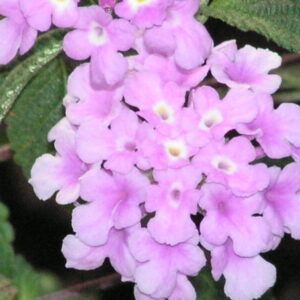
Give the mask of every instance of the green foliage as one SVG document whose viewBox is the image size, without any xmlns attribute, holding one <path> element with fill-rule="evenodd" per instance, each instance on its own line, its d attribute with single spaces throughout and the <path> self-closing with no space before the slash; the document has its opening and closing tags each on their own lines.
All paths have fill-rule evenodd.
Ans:
<svg viewBox="0 0 300 300">
<path fill-rule="evenodd" d="M 62 100 L 65 93 L 66 76 L 65 65 L 62 59 L 57 58 L 41 70 L 39 74 L 30 81 L 19 97 L 13 109 L 6 119 L 8 126 L 8 137 L 11 143 L 12 148 L 15 152 L 15 160 L 23 169 L 25 176 L 29 177 L 31 168 L 36 158 L 50 150 L 47 135 L 52 126 L 63 117 Z"/>
<path fill-rule="evenodd" d="M 291 158 L 293 157 L 287 157 L 279 159 L 272 159 L 268 157 L 263 157 L 263 158 L 256 160 L 250 164 L 264 163 L 269 167 L 276 166 L 282 168 L 283 168 L 287 165 L 295 161 Z"/>
<path fill-rule="evenodd" d="M 34 298 L 51 292 L 57 289 L 58 285 L 55 279 L 48 274 L 36 272 L 21 256 L 15 254 L 11 245 L 14 236 L 12 228 L 7 219 L 8 217 L 8 210 L 0 201 L 0 251 L 1 255 L 0 266 L 0 300 L 29 300 Z"/>
<path fill-rule="evenodd" d="M 213 0 L 211 5 L 202 8 L 202 13 L 206 16 L 217 18 L 244 31 L 255 31 L 274 41 L 281 46 L 292 51 L 300 52 L 300 0 Z"/>
<path fill-rule="evenodd" d="M 191 280 L 197 292 L 197 300 L 227 300 L 230 299 L 226 297 L 223 291 L 223 287 L 221 283 L 217 282 L 215 282 L 211 275 L 210 271 L 207 267 L 201 271 L 197 277 L 193 278 L 191 278 Z"/>
<path fill-rule="evenodd" d="M 38 42 L 30 56 L 28 56 L 23 59 L 19 59 L 13 68 L 3 69 L 1 70 L 0 85 L 0 122 L 9 111 L 17 98 L 28 83 L 34 76 L 40 72 L 43 67 L 56 57 L 58 56 L 62 49 L 62 44 L 61 31 L 55 30 L 47 33 L 40 37 Z"/>
</svg>

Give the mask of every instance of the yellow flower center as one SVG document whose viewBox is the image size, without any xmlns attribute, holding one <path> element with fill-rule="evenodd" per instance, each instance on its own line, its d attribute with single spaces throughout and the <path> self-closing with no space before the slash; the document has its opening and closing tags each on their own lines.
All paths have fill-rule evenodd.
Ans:
<svg viewBox="0 0 300 300">
<path fill-rule="evenodd" d="M 174 113 L 172 108 L 166 103 L 162 101 L 159 101 L 153 108 L 154 112 L 160 117 L 162 121 L 169 123 L 172 123 L 174 120 Z"/>
<path fill-rule="evenodd" d="M 181 152 L 179 148 L 172 147 L 171 146 L 168 150 L 171 155 L 175 157 L 179 157 L 179 156 Z"/>
<path fill-rule="evenodd" d="M 167 154 L 170 159 L 174 161 L 174 160 L 185 159 L 187 156 L 187 148 L 185 142 L 181 140 L 170 140 L 172 141 L 167 141 L 165 144 Z"/>
<path fill-rule="evenodd" d="M 205 113 L 201 120 L 199 124 L 199 128 L 203 130 L 208 131 L 217 125 L 223 122 L 223 117 L 220 111 L 215 109 L 213 110 L 211 110 Z"/>
</svg>

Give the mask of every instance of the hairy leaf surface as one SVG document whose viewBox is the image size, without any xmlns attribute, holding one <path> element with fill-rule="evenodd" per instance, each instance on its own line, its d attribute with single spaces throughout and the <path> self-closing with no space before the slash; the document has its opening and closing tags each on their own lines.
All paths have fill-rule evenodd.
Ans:
<svg viewBox="0 0 300 300">
<path fill-rule="evenodd" d="M 217 18 L 244 31 L 255 31 L 274 41 L 281 46 L 292 51 L 300 52 L 300 0 L 215 0 L 207 7 L 203 7 L 202 13 L 207 16 Z"/>
<path fill-rule="evenodd" d="M 40 37 L 40 38 L 32 53 L 29 54 L 26 58 L 18 60 L 13 69 L 8 66 L 9 70 L 8 72 L 4 67 L 1 73 L 3 73 L 0 79 L 0 123 L 11 108 L 17 98 L 32 78 L 41 71 L 43 67 L 56 57 L 62 50 L 62 33 L 58 29 L 47 33 Z"/>
<path fill-rule="evenodd" d="M 21 94 L 13 109 L 10 113 L 6 120 L 8 127 L 8 137 L 11 143 L 12 148 L 15 152 L 15 160 L 23 169 L 25 176 L 29 177 L 31 168 L 36 158 L 50 150 L 50 145 L 47 140 L 47 135 L 49 131 L 63 116 L 62 100 L 64 96 L 66 79 L 67 75 L 65 69 L 65 65 L 62 59 L 58 58 L 47 65 L 27 86 Z"/>
</svg>

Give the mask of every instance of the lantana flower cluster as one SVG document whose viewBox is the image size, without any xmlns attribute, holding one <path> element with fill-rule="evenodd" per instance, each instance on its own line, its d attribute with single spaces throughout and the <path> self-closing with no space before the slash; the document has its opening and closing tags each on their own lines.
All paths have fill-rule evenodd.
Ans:
<svg viewBox="0 0 300 300">
<path fill-rule="evenodd" d="M 77 0 L 5 0 L 0 2 L 0 14 L 6 17 L 0 21 L 0 30 L 11 39 L 10 43 L 0 44 L 0 63 L 6 64 L 18 53 L 23 54 L 31 48 L 38 32 L 48 31 L 51 25 L 72 28 L 64 37 L 64 51 L 70 58 L 83 63 L 78 65 L 68 79 L 67 94 L 63 100 L 66 116 L 48 133 L 49 142 L 54 142 L 56 154 L 45 154 L 37 159 L 32 169 L 30 182 L 40 200 L 46 200 L 56 193 L 56 202 L 64 205 L 73 203 L 72 226 L 75 233 L 64 238 L 62 250 L 69 268 L 88 270 L 99 268 L 107 257 L 123 281 L 135 282 L 134 296 L 139 300 L 196 300 L 196 292 L 188 277 L 197 275 L 206 264 L 210 262 L 214 279 L 225 278 L 225 294 L 234 300 L 247 300 L 259 297 L 275 283 L 276 269 L 260 255 L 276 248 L 286 232 L 296 239 L 300 239 L 300 163 L 300 107 L 294 104 L 284 103 L 275 108 L 272 95 L 281 85 L 281 77 L 268 73 L 282 64 L 280 56 L 268 50 L 245 46 L 239 50 L 235 40 L 227 41 L 215 47 L 207 30 L 194 17 L 199 8 L 199 0 L 147 0 L 99 1 L 99 5 L 80 7 Z M 263 161 L 264 157 L 279 159 L 290 156 L 295 160 L 284 168 L 268 167 Z M 216 89 L 204 84 L 208 71 L 227 91 L 222 98 Z"/>
</svg>

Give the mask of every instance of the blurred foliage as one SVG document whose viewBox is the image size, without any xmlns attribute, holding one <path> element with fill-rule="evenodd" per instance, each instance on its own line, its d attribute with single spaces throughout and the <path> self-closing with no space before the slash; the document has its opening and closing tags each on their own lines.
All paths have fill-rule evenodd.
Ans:
<svg viewBox="0 0 300 300">
<path fill-rule="evenodd" d="M 300 1 L 296 0 L 213 0 L 209 6 L 204 6 L 200 13 L 208 17 L 213 17 L 221 20 L 244 31 L 255 31 L 274 41 L 279 45 L 291 51 L 300 52 Z"/>
<path fill-rule="evenodd" d="M 0 202 L 0 251 L 1 255 L 0 266 L 0 300 L 29 300 L 54 291 L 58 289 L 59 285 L 56 279 L 52 276 L 48 274 L 36 271 L 20 256 L 15 254 L 12 245 L 14 237 L 13 229 L 12 228 L 8 221 L 8 210 L 4 204 Z"/>
<path fill-rule="evenodd" d="M 282 67 L 274 72 L 282 77 L 282 84 L 280 89 L 274 96 L 275 101 L 280 102 L 285 102 L 289 101 L 296 102 L 300 102 L 300 63 L 294 63 L 296 64 L 292 64 Z"/>
</svg>

